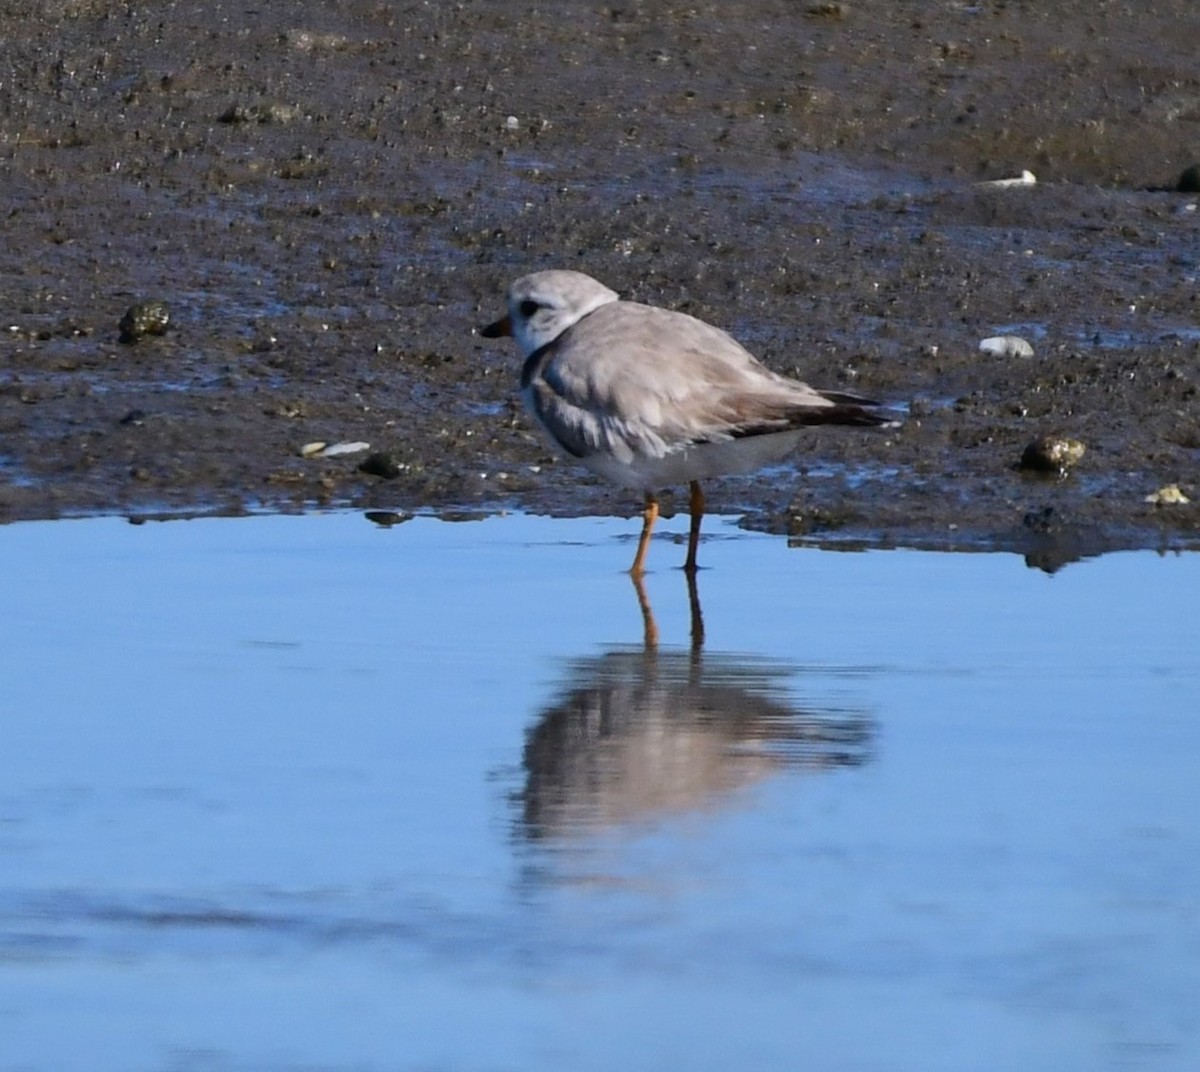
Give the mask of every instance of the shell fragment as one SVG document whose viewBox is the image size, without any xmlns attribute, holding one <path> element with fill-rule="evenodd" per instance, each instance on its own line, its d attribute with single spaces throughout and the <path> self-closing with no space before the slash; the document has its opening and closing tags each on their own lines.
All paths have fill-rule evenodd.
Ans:
<svg viewBox="0 0 1200 1072">
<path fill-rule="evenodd" d="M 363 442 L 353 442 L 347 441 L 330 444 L 323 441 L 315 441 L 303 445 L 300 449 L 301 456 L 306 458 L 323 457 L 331 457 L 359 453 L 369 450 L 370 444 Z"/>
<path fill-rule="evenodd" d="M 1176 483 L 1163 487 L 1145 497 L 1144 501 L 1157 506 L 1165 505 L 1186 504 L 1191 501 Z"/>
<path fill-rule="evenodd" d="M 344 441 L 327 446 L 323 452 L 324 457 L 331 457 L 350 454 L 361 453 L 370 449 L 370 444 L 366 442 L 356 441 Z"/>
<path fill-rule="evenodd" d="M 1022 171 L 1019 177 L 985 181 L 976 184 L 977 186 L 989 188 L 1006 188 L 1030 186 L 1035 185 L 1037 181 L 1035 175 L 1027 169 Z"/>
<path fill-rule="evenodd" d="M 991 356 L 1004 357 L 1034 357 L 1034 350 L 1031 344 L 1018 336 L 1006 335 L 986 338 L 979 343 L 979 350 Z"/>
</svg>

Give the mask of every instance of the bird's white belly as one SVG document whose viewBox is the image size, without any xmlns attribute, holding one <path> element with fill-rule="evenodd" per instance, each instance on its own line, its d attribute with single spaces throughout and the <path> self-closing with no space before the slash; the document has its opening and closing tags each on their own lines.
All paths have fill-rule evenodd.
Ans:
<svg viewBox="0 0 1200 1072">
<path fill-rule="evenodd" d="M 620 485 L 645 490 L 650 490 L 728 475 L 747 473 L 782 461 L 794 450 L 804 430 L 796 429 L 781 432 L 687 446 L 658 457 L 635 453 L 627 462 L 606 453 L 598 453 L 575 459 L 602 476 Z"/>
</svg>

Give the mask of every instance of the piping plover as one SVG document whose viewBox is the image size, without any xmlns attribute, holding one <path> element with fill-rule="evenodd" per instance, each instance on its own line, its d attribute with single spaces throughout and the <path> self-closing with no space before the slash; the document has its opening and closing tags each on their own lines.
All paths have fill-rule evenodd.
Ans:
<svg viewBox="0 0 1200 1072">
<path fill-rule="evenodd" d="M 685 570 L 694 574 L 704 501 L 700 480 L 755 470 L 786 458 L 807 426 L 830 424 L 883 427 L 897 422 L 877 410 L 880 404 L 847 392 L 818 390 L 770 371 L 725 332 L 687 314 L 621 300 L 615 292 L 585 274 L 568 270 L 534 272 L 513 282 L 507 292 L 508 314 L 481 330 L 483 337 L 513 336 L 525 358 L 520 383 L 525 403 L 558 447 L 571 458 L 620 485 L 644 491 L 643 529 L 630 573 L 640 576 L 658 509 L 656 490 L 672 484 L 689 483 L 691 521 Z"/>
</svg>

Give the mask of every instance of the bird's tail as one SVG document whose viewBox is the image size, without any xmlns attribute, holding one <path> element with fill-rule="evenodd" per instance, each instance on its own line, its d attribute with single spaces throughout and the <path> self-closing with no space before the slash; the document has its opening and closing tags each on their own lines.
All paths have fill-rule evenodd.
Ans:
<svg viewBox="0 0 1200 1072">
<path fill-rule="evenodd" d="M 895 409 L 875 400 L 847 392 L 820 390 L 819 394 L 832 405 L 816 408 L 809 408 L 797 415 L 796 425 L 833 424 L 866 427 L 893 428 L 901 425 L 902 421 Z"/>
</svg>

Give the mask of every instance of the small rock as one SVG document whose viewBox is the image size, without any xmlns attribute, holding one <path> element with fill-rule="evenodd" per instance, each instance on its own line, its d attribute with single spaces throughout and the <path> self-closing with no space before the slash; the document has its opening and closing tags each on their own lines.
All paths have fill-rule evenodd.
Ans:
<svg viewBox="0 0 1200 1072">
<path fill-rule="evenodd" d="M 310 458 L 321 454 L 326 448 L 328 444 L 324 441 L 314 441 L 305 444 L 301 447 L 299 452 L 301 457 Z"/>
<path fill-rule="evenodd" d="M 378 476 L 384 479 L 395 479 L 402 471 L 402 466 L 392 455 L 386 452 L 376 452 L 371 454 L 359 464 L 358 470 L 369 475 Z"/>
<path fill-rule="evenodd" d="M 1018 336 L 1007 335 L 984 338 L 979 345 L 980 351 L 991 356 L 1002 357 L 1017 357 L 1028 358 L 1034 356 L 1034 350 L 1031 344 Z"/>
<path fill-rule="evenodd" d="M 119 323 L 120 339 L 121 343 L 132 344 L 147 335 L 162 335 L 166 333 L 170 320 L 170 310 L 166 302 L 159 300 L 150 300 L 136 303 L 128 308 Z"/>
<path fill-rule="evenodd" d="M 144 422 L 146 415 L 143 410 L 134 408 L 121 417 L 118 423 L 124 426 L 141 426 Z"/>
<path fill-rule="evenodd" d="M 1029 444 L 1025 449 L 1019 463 L 1019 469 L 1048 473 L 1065 476 L 1070 468 L 1077 464 L 1084 455 L 1086 448 L 1081 442 L 1058 434 L 1049 434 L 1040 437 Z"/>
<path fill-rule="evenodd" d="M 1184 169 L 1181 174 L 1176 187 L 1178 192 L 1189 193 L 1200 193 L 1200 164 L 1194 164 Z"/>
<path fill-rule="evenodd" d="M 1156 506 L 1182 504 L 1186 504 L 1191 501 L 1188 497 L 1180 488 L 1178 484 L 1171 484 L 1163 487 L 1145 497 L 1144 501 Z"/>
<path fill-rule="evenodd" d="M 263 409 L 264 414 L 268 416 L 296 419 L 306 417 L 308 412 L 306 403 L 301 400 L 285 400 Z"/>
</svg>

